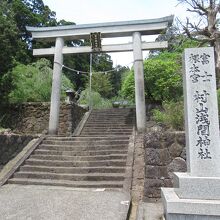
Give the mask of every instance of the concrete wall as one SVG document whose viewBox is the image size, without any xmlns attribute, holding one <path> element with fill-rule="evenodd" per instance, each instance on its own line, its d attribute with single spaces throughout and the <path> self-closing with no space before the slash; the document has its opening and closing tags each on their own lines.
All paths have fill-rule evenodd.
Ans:
<svg viewBox="0 0 220 220">
<path fill-rule="evenodd" d="M 27 134 L 39 134 L 48 129 L 50 107 L 50 103 L 25 103 L 23 104 L 15 105 L 11 105 L 1 109 L 1 115 L 5 115 L 3 116 L 2 121 L 3 126 L 7 128 L 11 128 L 14 132 L 18 133 Z M 74 104 L 70 104 L 62 103 L 60 111 L 59 128 L 59 135 L 70 135 L 74 130 L 83 116 L 86 111 L 82 108 Z"/>
<path fill-rule="evenodd" d="M 173 187 L 172 179 L 173 177 L 173 172 L 186 172 L 186 163 L 185 140 L 185 132 L 169 132 L 156 131 L 152 132 L 148 132 L 144 137 L 145 161 L 145 173 L 144 196 L 144 201 L 150 200 L 154 200 L 160 198 L 160 187 Z"/>
<path fill-rule="evenodd" d="M 16 156 L 34 137 L 35 136 L 29 135 L 1 135 L 0 133 L 0 171 L 4 165 L 10 160 Z"/>
</svg>

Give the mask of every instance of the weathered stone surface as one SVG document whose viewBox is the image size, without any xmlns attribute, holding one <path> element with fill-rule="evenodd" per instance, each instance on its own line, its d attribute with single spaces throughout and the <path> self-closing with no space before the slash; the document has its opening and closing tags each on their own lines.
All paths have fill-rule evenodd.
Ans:
<svg viewBox="0 0 220 220">
<path fill-rule="evenodd" d="M 167 165 L 171 160 L 170 155 L 168 149 L 161 149 L 147 148 L 145 151 L 145 157 L 146 165 Z"/>
<path fill-rule="evenodd" d="M 152 148 L 147 148 L 145 151 L 145 161 L 146 165 L 159 165 L 161 164 L 159 152 L 156 149 Z"/>
<path fill-rule="evenodd" d="M 185 160 L 186 160 L 186 148 L 184 147 L 182 152 L 180 156 L 182 158 Z"/>
<path fill-rule="evenodd" d="M 160 173 L 159 166 L 146 165 L 145 170 L 145 177 L 150 178 L 155 178 L 153 179 L 158 178 L 160 177 Z"/>
<path fill-rule="evenodd" d="M 151 188 L 146 188 L 146 191 L 145 189 L 144 195 L 145 201 L 149 199 L 147 198 L 160 198 L 161 191 L 160 188 L 156 187 L 149 187 Z"/>
<path fill-rule="evenodd" d="M 144 157 L 145 152 L 144 151 L 143 138 L 143 134 L 137 134 L 135 138 L 134 155 L 133 173 L 132 184 L 132 192 L 131 190 L 132 200 L 133 202 L 137 202 L 141 201 L 143 197 L 144 185 L 145 168 Z"/>
<path fill-rule="evenodd" d="M 187 171 L 187 167 L 186 162 L 183 158 L 179 157 L 176 158 L 169 164 L 167 168 L 169 177 L 172 179 L 173 177 L 173 172 L 185 172 Z"/>
<path fill-rule="evenodd" d="M 150 198 L 156 198 L 156 199 L 160 198 L 160 189 L 163 185 L 163 187 L 172 187 L 173 185 L 172 180 L 173 176 L 172 172 L 186 172 L 186 165 L 185 136 L 185 132 L 159 132 L 148 132 L 145 136 L 144 140 L 145 152 L 145 186 L 144 199 L 147 200 Z"/>
<path fill-rule="evenodd" d="M 163 144 L 165 148 L 169 148 L 175 141 L 175 133 L 173 132 L 167 132 L 163 133 L 163 138 L 164 136 L 163 140 L 160 141 L 163 141 Z"/>
<path fill-rule="evenodd" d="M 5 115 L 2 122 L 4 127 L 8 127 L 12 129 L 15 133 L 30 134 L 39 134 L 48 129 L 50 107 L 50 103 L 25 103 L 18 105 L 11 105 L 0 109 L 0 115 Z M 60 108 L 59 129 L 59 135 L 70 135 L 74 130 L 83 116 L 85 112 L 85 110 L 77 105 L 71 104 L 62 103 Z"/>
<path fill-rule="evenodd" d="M 8 135 L 0 135 L 0 166 L 6 165 L 5 164 L 19 153 L 34 137 L 35 136 L 29 135 L 15 135 L 12 134 Z"/>
<path fill-rule="evenodd" d="M 144 147 L 147 148 L 162 148 L 161 142 L 161 138 L 163 134 L 162 132 L 147 132 L 149 133 L 145 134 L 144 139 Z"/>
<path fill-rule="evenodd" d="M 179 144 L 175 142 L 175 143 L 172 144 L 169 148 L 169 150 L 171 157 L 176 158 L 174 157 L 179 157 L 181 154 L 183 150 L 183 146 L 182 146 Z"/>
<path fill-rule="evenodd" d="M 160 151 L 159 149 L 160 160 L 160 164 L 158 165 L 166 165 L 171 162 L 171 159 L 170 154 L 168 149 L 161 149 Z"/>
<path fill-rule="evenodd" d="M 175 136 L 176 136 L 176 140 L 180 145 L 185 146 L 185 132 L 177 132 Z"/>
</svg>

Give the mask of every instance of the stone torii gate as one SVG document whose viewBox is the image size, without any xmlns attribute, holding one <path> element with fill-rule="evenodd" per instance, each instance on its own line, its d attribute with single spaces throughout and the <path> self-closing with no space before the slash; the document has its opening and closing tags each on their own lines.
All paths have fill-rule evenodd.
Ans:
<svg viewBox="0 0 220 220">
<path fill-rule="evenodd" d="M 34 49 L 32 54 L 36 56 L 54 55 L 53 77 L 50 112 L 49 127 L 49 134 L 55 135 L 58 131 L 59 117 L 60 101 L 61 79 L 63 60 L 63 54 L 92 53 L 94 52 L 91 47 L 87 46 L 73 47 L 68 47 L 64 46 L 64 40 L 89 39 L 91 33 L 100 32 L 103 39 L 104 38 L 124 37 L 133 36 L 133 43 L 106 45 L 102 45 L 100 52 L 118 52 L 133 51 L 134 61 L 135 87 L 136 117 L 137 130 L 141 132 L 145 130 L 146 116 L 146 112 L 144 88 L 143 59 L 142 50 L 160 49 L 168 47 L 168 42 L 142 42 L 141 37 L 143 35 L 154 35 L 159 34 L 173 24 L 173 16 L 168 16 L 163 18 L 142 20 L 118 22 L 114 22 L 80 25 L 70 25 L 51 27 L 27 27 L 27 30 L 32 33 L 32 38 L 38 40 L 51 41 L 55 41 L 55 47 L 50 48 Z"/>
</svg>

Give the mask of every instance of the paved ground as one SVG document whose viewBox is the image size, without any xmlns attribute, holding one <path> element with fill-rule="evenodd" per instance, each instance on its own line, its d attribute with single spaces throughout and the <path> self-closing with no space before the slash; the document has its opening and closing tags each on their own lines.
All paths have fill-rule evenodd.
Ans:
<svg viewBox="0 0 220 220">
<path fill-rule="evenodd" d="M 140 203 L 139 207 L 138 208 L 137 220 L 164 220 L 163 215 L 163 206 L 161 202 L 157 202 L 155 203 Z"/>
<path fill-rule="evenodd" d="M 30 186 L 9 185 L 0 186 L 0 219 L 5 220 L 9 219 L 16 220 L 126 220 L 129 204 L 130 196 L 126 193 L 118 191 L 105 191 L 101 192 L 85 190 L 79 190 L 61 187 Z"/>
</svg>

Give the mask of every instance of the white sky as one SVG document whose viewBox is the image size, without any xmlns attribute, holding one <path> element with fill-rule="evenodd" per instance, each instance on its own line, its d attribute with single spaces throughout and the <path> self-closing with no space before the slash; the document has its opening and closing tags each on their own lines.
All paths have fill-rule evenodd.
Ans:
<svg viewBox="0 0 220 220">
<path fill-rule="evenodd" d="M 177 0 L 109 0 L 47 0 L 43 0 L 44 4 L 49 6 L 50 9 L 56 12 L 56 16 L 59 20 L 63 19 L 67 21 L 71 21 L 77 24 L 102 23 L 102 22 L 121 21 L 136 20 L 157 18 L 167 16 L 173 14 L 176 16 L 184 18 L 185 16 L 185 10 L 182 5 L 176 5 L 178 4 Z M 133 56 L 132 52 L 124 52 L 122 53 L 110 53 L 115 66 L 117 64 L 123 65 L 127 65 L 133 61 Z M 113 42 L 112 39 L 107 39 L 102 41 L 103 44 L 114 43 L 122 43 L 131 42 L 131 38 L 121 38 L 116 40 L 115 38 Z M 142 41 L 154 41 L 156 36 L 152 37 L 142 37 Z M 147 52 L 143 52 L 144 59 L 147 55 Z"/>
</svg>

